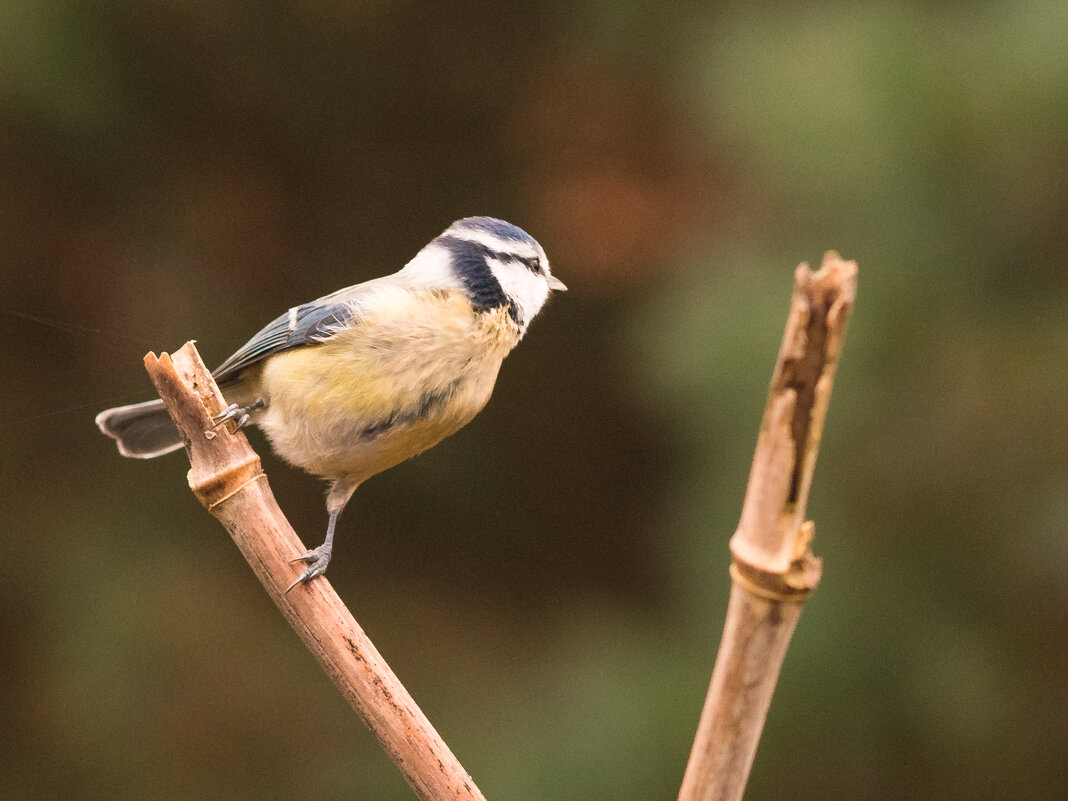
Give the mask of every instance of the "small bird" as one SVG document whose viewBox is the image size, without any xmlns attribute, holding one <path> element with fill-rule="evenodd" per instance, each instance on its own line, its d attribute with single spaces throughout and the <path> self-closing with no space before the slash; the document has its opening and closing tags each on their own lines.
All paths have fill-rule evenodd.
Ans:
<svg viewBox="0 0 1068 801">
<path fill-rule="evenodd" d="M 518 344 L 552 292 L 567 289 L 551 272 L 545 252 L 535 239 L 515 225 L 488 216 L 458 219 L 397 273 L 351 286 L 289 310 L 262 329 L 212 373 L 231 405 L 213 421 L 218 425 L 233 419 L 239 427 L 252 422 L 264 431 L 274 450 L 286 461 L 330 481 L 325 501 L 329 519 L 324 543 L 293 560 L 306 563 L 304 571 L 285 592 L 324 573 L 330 561 L 337 519 L 358 486 L 369 478 L 429 448 L 467 424 L 488 402 L 504 357 Z M 109 409 L 95 417 L 100 431 L 116 440 L 123 456 L 149 459 L 182 448 L 182 440 L 160 400 Z"/>
</svg>

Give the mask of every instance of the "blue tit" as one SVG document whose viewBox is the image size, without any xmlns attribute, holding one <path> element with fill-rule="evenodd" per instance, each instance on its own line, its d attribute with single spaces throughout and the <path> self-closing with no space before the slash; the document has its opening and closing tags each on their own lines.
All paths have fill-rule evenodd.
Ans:
<svg viewBox="0 0 1068 801">
<path fill-rule="evenodd" d="M 258 425 L 282 459 L 330 482 L 325 501 L 329 519 L 324 543 L 294 560 L 307 563 L 302 574 L 289 588 L 323 574 L 331 558 L 336 520 L 359 485 L 367 479 L 435 445 L 468 423 L 488 402 L 504 357 L 518 344 L 552 292 L 567 289 L 551 272 L 544 250 L 534 238 L 515 225 L 486 216 L 457 220 L 398 272 L 341 290 L 291 309 L 267 325 L 212 373 L 231 406 L 216 420 Z M 105 410 L 95 418 L 100 430 L 117 441 L 121 455 L 150 459 L 183 447 L 178 433 L 160 400 Z"/>
</svg>

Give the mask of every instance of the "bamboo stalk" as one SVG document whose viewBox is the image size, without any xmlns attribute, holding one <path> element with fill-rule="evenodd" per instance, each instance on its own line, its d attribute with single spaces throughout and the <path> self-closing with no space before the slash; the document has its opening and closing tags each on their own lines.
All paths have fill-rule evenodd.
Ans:
<svg viewBox="0 0 1068 801">
<path fill-rule="evenodd" d="M 287 596 L 284 590 L 302 569 L 289 561 L 306 550 L 279 509 L 256 455 L 243 435 L 223 428 L 211 429 L 211 417 L 225 408 L 225 402 L 191 341 L 173 355 L 148 353 L 145 366 L 185 441 L 190 460 L 189 483 L 197 498 L 225 527 L 276 605 L 365 723 L 421 801 L 485 801 L 483 796 L 323 576 Z"/>
<path fill-rule="evenodd" d="M 821 562 L 810 550 L 815 525 L 804 519 L 819 445 L 847 322 L 856 294 L 857 265 L 829 251 L 815 274 L 804 263 L 797 268 L 791 306 L 758 439 L 738 529 L 730 540 L 732 585 L 725 625 L 711 680 L 679 795 L 679 801 L 739 801 L 742 797 L 785 654 L 806 598 L 820 581 Z"/>
</svg>

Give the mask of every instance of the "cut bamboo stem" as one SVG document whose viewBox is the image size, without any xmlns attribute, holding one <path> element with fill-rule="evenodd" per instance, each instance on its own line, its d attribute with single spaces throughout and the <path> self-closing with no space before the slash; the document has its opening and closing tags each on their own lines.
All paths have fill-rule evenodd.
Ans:
<svg viewBox="0 0 1068 801">
<path fill-rule="evenodd" d="M 365 723 L 421 801 L 485 801 L 483 796 L 324 577 L 319 577 L 286 595 L 284 590 L 303 569 L 289 562 L 306 551 L 275 501 L 258 458 L 243 435 L 224 428 L 211 429 L 211 418 L 227 405 L 191 341 L 172 356 L 147 354 L 144 364 L 185 441 L 191 465 L 188 482 L 200 501 L 225 527 L 273 601 Z"/>
<path fill-rule="evenodd" d="M 829 251 L 815 274 L 804 263 L 797 268 L 791 306 L 759 435 L 739 525 L 730 542 L 732 586 L 725 625 L 708 692 L 679 795 L 679 801 L 739 801 L 743 795 L 780 669 L 804 602 L 821 578 L 821 562 L 810 550 L 814 527 L 805 517 L 815 463 L 846 325 L 856 295 L 857 265 Z"/>
</svg>

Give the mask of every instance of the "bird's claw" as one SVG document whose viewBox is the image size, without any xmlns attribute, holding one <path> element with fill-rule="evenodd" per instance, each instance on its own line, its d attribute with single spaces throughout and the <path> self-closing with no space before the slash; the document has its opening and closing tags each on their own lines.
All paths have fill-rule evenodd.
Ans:
<svg viewBox="0 0 1068 801">
<path fill-rule="evenodd" d="M 212 428 L 216 428 L 231 420 L 235 420 L 235 432 L 240 430 L 250 422 L 250 412 L 256 409 L 262 408 L 265 404 L 261 399 L 245 407 L 242 407 L 235 403 L 231 404 L 219 414 L 212 417 Z"/>
<path fill-rule="evenodd" d="M 248 423 L 250 418 L 245 409 L 235 403 L 229 405 L 226 409 L 212 418 L 212 428 L 217 428 L 222 425 L 231 420 L 236 420 L 236 430 L 240 430 L 244 425 Z"/>
<path fill-rule="evenodd" d="M 291 563 L 300 562 L 306 562 L 307 566 L 300 576 L 289 585 L 285 591 L 286 595 L 299 584 L 308 582 L 312 579 L 324 574 L 330 560 L 331 549 L 324 544 L 290 560 Z"/>
</svg>

